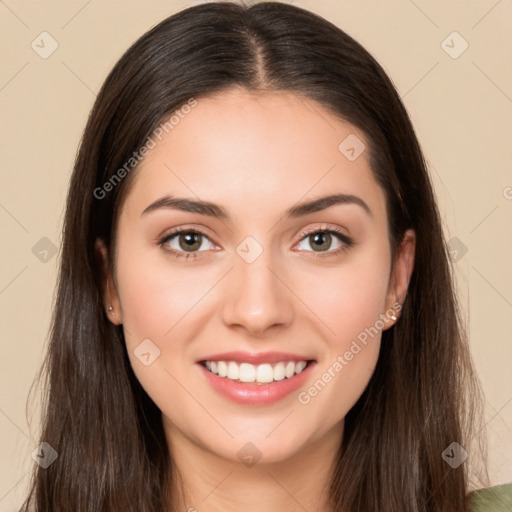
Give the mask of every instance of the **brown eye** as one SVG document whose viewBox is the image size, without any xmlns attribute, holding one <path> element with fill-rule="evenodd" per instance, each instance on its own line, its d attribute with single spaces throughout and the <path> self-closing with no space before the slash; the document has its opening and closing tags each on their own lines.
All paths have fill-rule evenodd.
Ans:
<svg viewBox="0 0 512 512">
<path fill-rule="evenodd" d="M 189 255 L 194 255 L 195 253 L 207 251 L 214 246 L 206 234 L 194 229 L 179 229 L 161 239 L 159 243 L 164 249 L 178 256 Z"/>
<path fill-rule="evenodd" d="M 326 253 L 335 253 L 337 249 L 342 249 L 350 246 L 352 242 L 347 236 L 332 229 L 322 229 L 307 233 L 299 243 L 299 248 L 307 252 Z M 307 242 L 311 249 L 301 246 L 301 245 Z"/>
<path fill-rule="evenodd" d="M 201 245 L 202 241 L 202 235 L 198 233 L 192 232 L 187 232 L 185 233 L 181 233 L 178 235 L 179 245 L 183 250 L 188 251 L 194 251 L 199 249 Z"/>
<path fill-rule="evenodd" d="M 332 238 L 330 234 L 326 232 L 318 232 L 311 235 L 310 234 L 309 239 L 311 247 L 315 247 L 319 249 L 319 251 L 327 251 L 332 243 Z"/>
</svg>

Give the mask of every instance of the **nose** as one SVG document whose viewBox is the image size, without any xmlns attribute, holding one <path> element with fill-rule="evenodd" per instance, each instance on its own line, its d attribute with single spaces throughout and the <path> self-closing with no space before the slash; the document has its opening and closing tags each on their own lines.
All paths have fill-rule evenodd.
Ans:
<svg viewBox="0 0 512 512">
<path fill-rule="evenodd" d="M 261 336 L 272 327 L 284 327 L 291 323 L 293 316 L 293 294 L 287 286 L 286 274 L 276 269 L 269 255 L 270 251 L 264 251 L 259 258 L 251 263 L 247 262 L 235 255 L 234 269 L 228 275 L 228 279 L 225 299 L 222 310 L 223 321 L 228 327 L 242 329 L 255 336 Z"/>
</svg>

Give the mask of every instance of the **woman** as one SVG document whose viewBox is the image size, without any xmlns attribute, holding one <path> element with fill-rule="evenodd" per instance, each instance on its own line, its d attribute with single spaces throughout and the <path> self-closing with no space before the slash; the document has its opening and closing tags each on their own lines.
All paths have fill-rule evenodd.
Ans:
<svg viewBox="0 0 512 512">
<path fill-rule="evenodd" d="M 83 136 L 69 189 L 58 290 L 45 369 L 49 386 L 41 439 L 55 451 L 56 460 L 34 472 L 33 488 L 23 510 L 126 511 L 216 510 L 401 511 L 470 511 L 466 452 L 475 453 L 475 422 L 479 393 L 457 308 L 447 252 L 435 199 L 422 154 L 407 114 L 389 78 L 368 52 L 341 30 L 316 15 L 291 5 L 269 2 L 248 7 L 228 3 L 206 4 L 188 9 L 168 18 L 140 38 L 116 64 L 98 95 Z"/>
</svg>

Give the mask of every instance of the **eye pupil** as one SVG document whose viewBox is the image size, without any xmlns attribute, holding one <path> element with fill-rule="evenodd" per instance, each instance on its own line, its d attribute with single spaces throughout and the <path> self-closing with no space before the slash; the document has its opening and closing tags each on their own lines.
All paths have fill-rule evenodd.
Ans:
<svg viewBox="0 0 512 512">
<path fill-rule="evenodd" d="M 198 249 L 201 245 L 200 234 L 190 232 L 185 234 L 181 234 L 179 237 L 179 244 L 182 249 L 187 250 L 194 249 Z M 199 238 L 199 242 L 198 244 L 197 238 Z"/>
<path fill-rule="evenodd" d="M 319 242 L 320 242 L 320 249 L 321 251 L 328 250 L 330 246 L 331 242 L 331 236 L 329 233 L 323 232 L 319 232 L 314 234 L 309 238 L 313 239 L 315 244 Z M 324 243 L 322 243 L 322 239 L 324 239 Z"/>
</svg>

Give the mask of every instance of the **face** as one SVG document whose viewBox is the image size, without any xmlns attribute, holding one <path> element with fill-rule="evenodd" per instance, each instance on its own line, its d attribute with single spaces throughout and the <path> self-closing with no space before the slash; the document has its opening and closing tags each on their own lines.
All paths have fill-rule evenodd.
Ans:
<svg viewBox="0 0 512 512">
<path fill-rule="evenodd" d="M 128 353 L 137 379 L 162 412 L 169 439 L 187 438 L 196 448 L 235 461 L 246 455 L 261 457 L 260 462 L 280 462 L 309 449 L 328 435 L 342 434 L 344 417 L 366 388 L 377 362 L 382 330 L 391 327 L 404 296 L 411 269 L 411 251 L 403 250 L 392 270 L 384 192 L 374 180 L 363 145 L 369 146 L 361 132 L 314 103 L 289 93 L 256 95 L 236 89 L 203 99 L 162 138 L 138 166 L 119 218 L 115 255 L 107 255 L 100 242 L 97 247 L 104 257 L 115 258 L 116 270 L 105 299 L 106 306 L 113 306 L 112 322 L 123 324 Z M 300 208 L 321 198 L 338 195 L 335 199 Z"/>
</svg>

